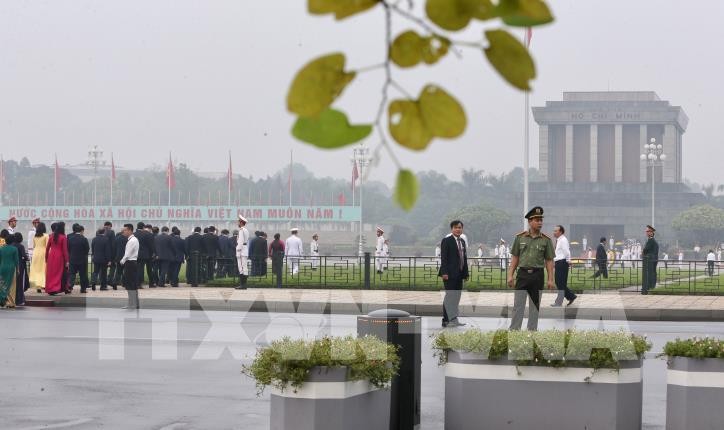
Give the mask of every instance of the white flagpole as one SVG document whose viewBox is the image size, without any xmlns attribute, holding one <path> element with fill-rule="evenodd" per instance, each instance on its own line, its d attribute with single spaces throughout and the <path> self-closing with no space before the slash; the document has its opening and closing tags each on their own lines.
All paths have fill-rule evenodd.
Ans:
<svg viewBox="0 0 724 430">
<path fill-rule="evenodd" d="M 530 150 L 529 135 L 530 112 L 529 101 L 529 91 L 525 90 L 524 115 L 524 141 L 523 139 L 524 177 L 523 204 L 523 213 L 526 213 L 529 209 L 529 169 L 530 165 L 529 154 Z M 530 29 L 526 29 L 524 37 L 524 43 L 528 49 L 530 45 Z M 527 229 L 527 220 L 524 220 L 522 228 Z"/>
</svg>

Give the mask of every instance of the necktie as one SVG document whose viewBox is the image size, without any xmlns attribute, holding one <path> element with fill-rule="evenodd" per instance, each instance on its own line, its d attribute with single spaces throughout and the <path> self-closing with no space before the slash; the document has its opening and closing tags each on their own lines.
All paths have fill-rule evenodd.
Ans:
<svg viewBox="0 0 724 430">
<path fill-rule="evenodd" d="M 463 260 L 464 258 L 463 251 L 461 243 L 461 240 L 458 238 L 456 239 L 457 243 L 458 250 L 459 256 L 459 267 L 462 272 L 463 269 Z"/>
</svg>

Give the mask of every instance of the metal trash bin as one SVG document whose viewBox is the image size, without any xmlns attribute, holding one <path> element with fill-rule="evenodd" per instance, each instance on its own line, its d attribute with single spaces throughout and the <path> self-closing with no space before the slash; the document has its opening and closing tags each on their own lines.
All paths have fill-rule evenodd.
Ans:
<svg viewBox="0 0 724 430">
<path fill-rule="evenodd" d="M 419 428 L 420 422 L 421 372 L 421 318 L 400 310 L 390 309 L 381 309 L 369 313 L 367 316 L 359 316 L 357 320 L 357 328 L 358 336 L 372 335 L 395 345 L 399 348 L 400 359 L 400 367 L 398 375 L 392 380 L 391 393 L 390 430 L 413 430 Z"/>
</svg>

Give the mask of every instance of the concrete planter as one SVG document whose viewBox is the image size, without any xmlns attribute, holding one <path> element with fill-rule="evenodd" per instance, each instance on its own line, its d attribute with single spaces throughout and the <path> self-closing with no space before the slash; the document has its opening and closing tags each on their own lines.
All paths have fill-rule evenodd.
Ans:
<svg viewBox="0 0 724 430">
<path fill-rule="evenodd" d="M 720 430 L 724 424 L 724 359 L 698 359 L 682 357 L 670 357 L 668 362 L 667 381 L 667 409 L 666 426 L 667 430 L 689 430 L 693 429 L 702 430 Z"/>
<path fill-rule="evenodd" d="M 374 387 L 367 381 L 349 381 L 346 367 L 329 368 L 325 367 L 314 367 L 310 373 L 308 380 L 295 392 L 290 388 L 283 391 L 273 390 L 271 395 L 270 430 L 357 430 L 384 429 L 389 428 L 391 391 Z"/>
<path fill-rule="evenodd" d="M 642 417 L 642 379 L 641 360 L 621 362 L 621 369 L 617 370 L 567 367 L 559 368 L 532 366 L 517 366 L 512 361 L 489 361 L 480 355 L 450 352 L 445 369 L 445 430 L 509 429 L 524 429 L 547 428 L 561 430 L 626 430 L 641 429 Z"/>
</svg>

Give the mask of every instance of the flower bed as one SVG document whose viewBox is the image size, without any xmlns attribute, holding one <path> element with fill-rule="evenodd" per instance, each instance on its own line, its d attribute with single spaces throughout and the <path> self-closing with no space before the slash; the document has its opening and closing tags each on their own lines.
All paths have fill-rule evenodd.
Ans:
<svg viewBox="0 0 724 430">
<path fill-rule="evenodd" d="M 669 342 L 665 346 L 663 355 L 668 356 L 667 384 L 667 430 L 690 429 L 721 429 L 724 422 L 724 355 L 724 340 L 709 338 L 694 338 Z"/>
<path fill-rule="evenodd" d="M 644 353 L 651 347 L 645 338 L 622 332 L 575 331 L 509 332 L 505 331 L 487 332 L 471 330 L 464 332 L 440 332 L 433 341 L 433 346 L 441 364 L 445 364 L 445 427 L 462 430 L 477 429 L 482 422 L 489 428 L 524 429 L 541 427 L 563 429 L 640 429 L 642 397 L 641 363 Z"/>
</svg>

